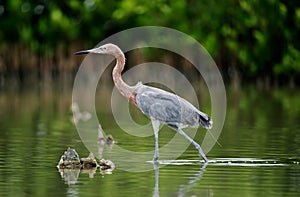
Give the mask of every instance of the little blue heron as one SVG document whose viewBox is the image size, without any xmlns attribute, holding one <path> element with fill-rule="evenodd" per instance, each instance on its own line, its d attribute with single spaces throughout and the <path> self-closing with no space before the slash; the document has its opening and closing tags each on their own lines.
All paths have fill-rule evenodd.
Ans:
<svg viewBox="0 0 300 197">
<path fill-rule="evenodd" d="M 166 125 L 175 130 L 182 135 L 194 145 L 205 162 L 209 162 L 199 144 L 186 134 L 182 129 L 189 126 L 193 127 L 197 127 L 200 125 L 207 129 L 211 129 L 213 122 L 208 116 L 208 115 L 200 111 L 186 100 L 172 93 L 153 87 L 145 85 L 139 82 L 134 86 L 130 86 L 125 83 L 121 77 L 121 73 L 125 65 L 125 58 L 124 54 L 119 47 L 113 44 L 105 44 L 105 45 L 88 50 L 84 50 L 76 52 L 75 55 L 92 53 L 95 54 L 104 54 L 113 55 L 116 59 L 116 64 L 113 70 L 112 75 L 115 85 L 119 92 L 151 119 L 154 132 L 155 142 L 155 151 L 153 161 L 157 161 L 159 156 L 158 135 L 159 127 L 161 123 Z"/>
</svg>

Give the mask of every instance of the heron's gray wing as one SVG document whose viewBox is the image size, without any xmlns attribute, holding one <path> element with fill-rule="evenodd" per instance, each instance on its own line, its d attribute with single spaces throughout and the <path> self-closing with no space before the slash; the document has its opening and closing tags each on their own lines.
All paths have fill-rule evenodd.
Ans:
<svg viewBox="0 0 300 197">
<path fill-rule="evenodd" d="M 149 117 L 160 121 L 166 124 L 176 126 L 182 128 L 188 126 L 199 126 L 200 116 L 199 111 L 191 104 L 187 101 L 176 95 L 157 88 L 147 86 L 143 86 L 137 91 L 136 100 L 138 106 L 142 111 L 145 114 Z"/>
</svg>

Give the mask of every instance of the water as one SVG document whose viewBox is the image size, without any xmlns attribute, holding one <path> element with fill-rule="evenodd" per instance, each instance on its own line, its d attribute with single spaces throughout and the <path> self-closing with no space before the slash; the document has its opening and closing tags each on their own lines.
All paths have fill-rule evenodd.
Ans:
<svg viewBox="0 0 300 197">
<path fill-rule="evenodd" d="M 69 147 L 75 148 L 81 157 L 87 157 L 89 152 L 81 141 L 74 126 L 70 120 L 71 88 L 57 88 L 35 89 L 16 91 L 1 91 L 0 96 L 0 185 L 0 196 L 300 196 L 300 108 L 299 91 L 280 89 L 261 91 L 251 87 L 245 87 L 238 91 L 227 91 L 228 101 L 228 107 L 225 125 L 221 135 L 218 140 L 221 146 L 217 145 L 211 150 L 207 156 L 211 161 L 205 166 L 191 145 L 182 156 L 175 160 L 161 160 L 158 165 L 145 161 L 141 161 L 154 170 L 142 172 L 128 172 L 117 168 L 110 174 L 105 174 L 98 169 L 94 171 L 71 171 L 72 179 L 62 176 L 56 167 L 58 161 L 65 150 Z M 97 104 L 98 115 L 104 117 L 103 129 L 113 135 L 118 145 L 123 146 L 131 150 L 144 151 L 154 149 L 154 140 L 151 136 L 140 140 L 119 134 L 123 132 L 112 121 L 108 106 Z M 160 143 L 164 145 L 174 135 L 171 130 L 164 128 L 164 132 L 160 132 Z M 203 130 L 199 129 L 196 138 L 201 139 Z M 105 147 L 104 152 L 109 155 L 109 149 Z"/>
</svg>

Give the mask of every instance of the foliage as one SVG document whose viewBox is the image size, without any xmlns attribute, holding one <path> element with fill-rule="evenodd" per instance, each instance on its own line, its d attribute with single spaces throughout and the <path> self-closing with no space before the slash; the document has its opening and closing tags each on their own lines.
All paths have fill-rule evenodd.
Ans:
<svg viewBox="0 0 300 197">
<path fill-rule="evenodd" d="M 137 0 L 107 1 L 102 0 L 66 1 L 50 0 L 37 1 L 29 0 L 25 1 L 15 0 L 0 2 L 0 24 L 1 28 L 0 37 L 0 50 L 10 50 L 9 45 L 13 43 L 20 43 L 28 46 L 33 53 L 42 54 L 47 50 L 55 51 L 60 42 L 67 45 L 74 42 L 92 44 L 97 43 L 107 36 L 130 27 L 149 25 L 157 25 L 175 28 L 188 34 L 199 40 L 212 55 L 223 71 L 233 68 L 246 77 L 258 77 L 267 75 L 272 77 L 281 76 L 287 77 L 291 74 L 296 77 L 300 74 L 299 62 L 300 58 L 300 2 L 296 0 L 285 1 L 281 0 L 266 0 L 262 1 L 232 0 L 225 1 L 219 0 L 204 1 L 180 0 L 175 1 L 165 0 L 155 0 L 151 1 Z"/>
</svg>

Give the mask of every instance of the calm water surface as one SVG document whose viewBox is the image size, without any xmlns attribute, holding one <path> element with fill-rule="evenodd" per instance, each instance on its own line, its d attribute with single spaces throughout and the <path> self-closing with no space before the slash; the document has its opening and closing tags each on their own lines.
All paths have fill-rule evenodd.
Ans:
<svg viewBox="0 0 300 197">
<path fill-rule="evenodd" d="M 238 91 L 227 91 L 228 101 L 228 107 L 226 121 L 221 135 L 218 141 L 222 146 L 216 145 L 207 155 L 211 162 L 207 165 L 203 165 L 194 148 L 190 147 L 177 161 L 163 161 L 157 165 L 144 161 L 152 170 L 144 172 L 128 172 L 117 168 L 110 174 L 104 174 L 99 171 L 74 171 L 64 176 L 55 168 L 63 152 L 69 147 L 75 148 L 81 157 L 86 157 L 89 153 L 81 141 L 74 126 L 70 120 L 71 89 L 65 88 L 48 88 L 46 92 L 38 89 L 8 92 L 3 90 L 0 94 L 0 196 L 300 196 L 300 92 L 295 90 L 276 89 L 267 91 L 262 91 L 249 87 L 245 87 Z M 108 105 L 102 105 L 104 100 L 97 104 L 97 113 L 104 118 L 103 129 L 112 134 L 119 146 L 123 146 L 131 150 L 142 151 L 154 149 L 154 141 L 152 137 L 136 140 L 118 133 L 122 132 L 113 121 Z M 170 129 L 163 128 L 164 132 L 160 132 L 160 144 L 167 143 L 170 137 L 174 135 Z M 197 141 L 201 141 L 203 129 L 199 129 L 196 137 Z M 109 154 L 109 147 L 103 150 Z M 205 100 L 199 105 L 205 105 Z"/>
</svg>

